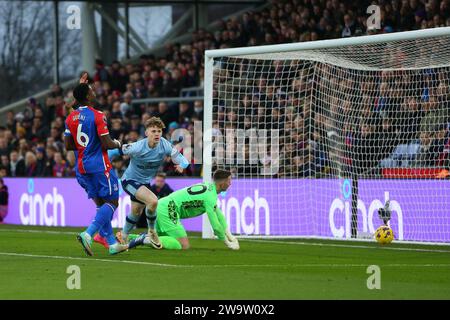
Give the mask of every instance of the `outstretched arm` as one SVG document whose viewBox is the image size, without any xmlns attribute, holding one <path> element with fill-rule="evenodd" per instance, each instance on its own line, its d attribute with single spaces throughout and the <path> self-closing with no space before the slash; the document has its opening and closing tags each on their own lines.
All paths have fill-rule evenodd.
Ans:
<svg viewBox="0 0 450 320">
<path fill-rule="evenodd" d="M 132 157 L 140 152 L 142 147 L 138 142 L 133 142 L 135 143 L 124 144 L 119 147 L 109 150 L 108 151 L 108 156 L 110 159 L 115 156 L 120 156 L 127 155 Z"/>
<path fill-rule="evenodd" d="M 227 222 L 223 213 L 219 207 L 216 207 L 216 212 L 219 222 L 222 226 L 225 231 L 225 235 L 226 239 L 229 243 L 226 242 L 227 246 L 235 250 L 239 249 L 239 243 L 236 237 L 232 235 L 229 229 Z"/>
<path fill-rule="evenodd" d="M 225 230 L 224 228 L 220 222 L 216 212 L 216 205 L 212 204 L 213 203 L 210 203 L 206 204 L 206 212 L 211 225 L 215 235 L 216 235 L 218 239 L 224 241 L 225 239 Z"/>
<path fill-rule="evenodd" d="M 101 143 L 103 148 L 107 150 L 112 149 L 116 149 L 121 147 L 121 142 L 115 139 L 113 140 L 108 133 L 100 136 Z"/>
<path fill-rule="evenodd" d="M 187 159 L 174 147 L 173 146 L 171 153 L 171 158 L 173 163 L 176 164 L 176 171 L 180 173 L 182 173 L 184 169 L 186 169 L 189 165 L 189 163 Z"/>
<path fill-rule="evenodd" d="M 239 250 L 239 244 L 236 239 L 228 239 L 227 233 L 231 235 L 228 230 L 226 221 L 224 216 L 221 211 L 216 204 L 210 203 L 206 205 L 206 212 L 208 216 L 209 220 L 214 232 L 218 239 L 224 241 L 225 245 L 229 248 L 233 250 Z"/>
<path fill-rule="evenodd" d="M 174 147 L 172 143 L 165 139 L 162 139 L 162 142 L 164 150 L 166 155 L 171 157 L 172 161 L 175 165 L 175 171 L 179 173 L 183 173 L 183 170 L 189 166 L 189 163 L 185 157 Z"/>
</svg>

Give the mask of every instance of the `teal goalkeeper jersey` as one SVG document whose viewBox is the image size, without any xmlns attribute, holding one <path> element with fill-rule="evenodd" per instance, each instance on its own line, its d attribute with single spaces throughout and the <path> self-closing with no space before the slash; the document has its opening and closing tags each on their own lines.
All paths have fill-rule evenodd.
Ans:
<svg viewBox="0 0 450 320">
<path fill-rule="evenodd" d="M 200 215 L 206 213 L 216 236 L 221 240 L 225 240 L 225 232 L 227 227 L 225 219 L 223 214 L 217 206 L 217 201 L 218 197 L 215 185 L 214 183 L 201 183 L 175 191 L 166 197 L 174 201 L 176 205 L 178 216 L 182 219 L 195 217 Z"/>
</svg>

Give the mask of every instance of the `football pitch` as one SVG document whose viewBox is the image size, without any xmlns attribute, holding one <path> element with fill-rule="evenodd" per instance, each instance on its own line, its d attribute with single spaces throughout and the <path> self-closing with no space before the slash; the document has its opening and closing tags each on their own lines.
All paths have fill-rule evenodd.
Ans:
<svg viewBox="0 0 450 320">
<path fill-rule="evenodd" d="M 230 251 L 221 241 L 201 239 L 199 234 L 191 234 L 191 249 L 186 251 L 156 250 L 142 247 L 111 257 L 104 248 L 97 244 L 93 247 L 95 255 L 91 258 L 85 255 L 75 237 L 80 228 L 50 228 L 0 225 L 0 299 L 212 299 L 450 299 L 450 247 L 395 244 L 383 247 L 375 243 L 314 240 L 240 240 L 241 247 L 240 251 Z M 72 275 L 66 271 L 71 264 L 79 267 L 81 288 L 72 290 L 67 289 L 68 278 Z M 380 268 L 380 289 L 368 289 L 368 282 L 373 284 L 373 273 L 367 268 L 373 264 Z"/>
</svg>

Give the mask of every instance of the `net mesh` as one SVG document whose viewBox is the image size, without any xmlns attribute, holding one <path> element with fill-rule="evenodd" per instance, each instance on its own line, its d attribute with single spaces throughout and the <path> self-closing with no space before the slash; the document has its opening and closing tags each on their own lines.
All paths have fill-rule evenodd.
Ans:
<svg viewBox="0 0 450 320">
<path fill-rule="evenodd" d="M 291 52 L 215 58 L 213 70 L 213 171 L 218 168 L 231 170 L 235 179 L 227 199 L 221 201 L 222 208 L 229 219 L 233 233 L 247 234 L 348 238 L 352 236 L 370 237 L 376 228 L 384 223 L 378 216 L 378 209 L 387 205 L 392 217 L 389 223 L 393 229 L 396 239 L 429 242 L 450 242 L 450 185 L 447 179 L 449 164 L 450 37 L 424 39 Z"/>
</svg>

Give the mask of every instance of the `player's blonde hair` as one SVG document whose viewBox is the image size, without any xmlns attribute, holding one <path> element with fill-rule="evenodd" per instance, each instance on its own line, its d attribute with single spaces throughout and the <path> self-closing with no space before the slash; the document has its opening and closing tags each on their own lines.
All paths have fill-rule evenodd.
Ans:
<svg viewBox="0 0 450 320">
<path fill-rule="evenodd" d="M 161 129 L 165 129 L 165 125 L 163 121 L 158 117 L 151 117 L 150 119 L 146 120 L 144 125 L 146 129 L 150 127 L 156 127 Z"/>
</svg>

